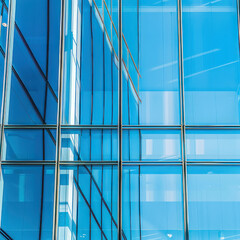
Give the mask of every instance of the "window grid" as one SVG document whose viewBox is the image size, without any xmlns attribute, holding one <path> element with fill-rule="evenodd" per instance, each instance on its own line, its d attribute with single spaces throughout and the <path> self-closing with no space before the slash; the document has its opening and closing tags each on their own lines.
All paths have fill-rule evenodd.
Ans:
<svg viewBox="0 0 240 240">
<path fill-rule="evenodd" d="M 182 166 L 183 184 L 184 222 L 184 227 L 185 239 L 189 240 L 188 231 L 188 217 L 187 194 L 187 166 L 206 165 L 235 166 L 240 165 L 240 160 L 232 162 L 226 161 L 201 161 L 195 162 L 187 161 L 186 150 L 186 130 L 197 130 L 201 129 L 208 130 L 239 130 L 240 126 L 217 125 L 215 126 L 211 125 L 207 126 L 185 125 L 184 100 L 183 54 L 182 37 L 182 22 L 181 18 L 182 10 L 182 1 L 178 0 L 178 27 L 179 61 L 180 83 L 180 91 L 181 125 L 169 126 L 158 126 L 146 125 L 142 126 L 126 125 L 122 124 L 122 63 L 119 67 L 119 123 L 117 126 L 111 125 L 100 125 L 96 126 L 90 125 L 66 125 L 61 123 L 62 113 L 62 93 L 64 50 L 64 26 L 65 4 L 65 0 L 62 0 L 61 21 L 60 65 L 59 72 L 58 116 L 56 125 L 10 125 L 4 123 L 4 117 L 8 87 L 8 78 L 9 70 L 11 70 L 11 52 L 12 45 L 10 45 L 13 37 L 13 33 L 10 28 L 8 32 L 8 46 L 11 46 L 9 50 L 7 46 L 5 73 L 5 79 L 2 110 L 1 125 L 1 165 L 50 165 L 55 166 L 55 191 L 54 210 L 53 233 L 53 239 L 57 239 L 58 213 L 59 188 L 60 174 L 60 166 L 68 166 L 93 165 L 104 166 L 102 165 L 118 166 L 119 180 L 118 185 L 119 183 L 118 210 L 120 214 L 122 210 L 121 207 L 122 190 L 121 186 L 122 176 L 122 167 L 125 166 L 167 165 L 175 165 Z M 80 162 L 76 162 L 60 161 L 61 141 L 61 129 L 107 129 L 118 130 L 119 148 L 119 161 L 104 161 L 98 162 L 94 161 Z M 181 161 L 154 161 L 146 162 L 142 161 L 136 162 L 122 161 L 122 130 L 150 130 L 181 130 L 181 139 L 182 157 Z M 56 157 L 55 161 L 2 161 L 2 155 L 3 137 L 5 129 L 53 129 L 57 130 L 56 145 Z M 122 58 L 122 28 L 121 23 L 122 19 L 121 8 L 121 0 L 119 0 L 119 29 L 121 32 L 118 37 L 119 45 L 119 57 Z M 12 26 L 14 22 L 14 8 L 15 0 L 11 0 L 10 3 L 9 26 Z M 122 217 L 119 213 L 119 228 L 118 233 L 119 239 L 122 239 L 122 229 L 121 225 Z M 239 28 L 239 0 L 237 0 L 238 8 L 238 30 Z M 51 86 L 49 90 L 53 91 Z"/>
</svg>

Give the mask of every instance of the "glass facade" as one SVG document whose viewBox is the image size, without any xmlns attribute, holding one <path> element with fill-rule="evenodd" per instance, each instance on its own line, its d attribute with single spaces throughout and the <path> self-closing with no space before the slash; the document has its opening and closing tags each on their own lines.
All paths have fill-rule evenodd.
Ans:
<svg viewBox="0 0 240 240">
<path fill-rule="evenodd" d="M 0 240 L 7 240 L 193 240 L 235 240 L 240 238 L 240 108 L 239 102 L 240 96 L 240 0 L 61 0 L 0 0 L 0 187 Z"/>
</svg>

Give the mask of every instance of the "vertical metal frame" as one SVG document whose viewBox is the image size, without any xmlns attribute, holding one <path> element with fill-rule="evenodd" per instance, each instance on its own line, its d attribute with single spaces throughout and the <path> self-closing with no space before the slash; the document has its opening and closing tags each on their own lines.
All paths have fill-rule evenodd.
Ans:
<svg viewBox="0 0 240 240">
<path fill-rule="evenodd" d="M 122 0 L 118 0 L 118 28 L 119 34 L 118 45 L 119 49 L 118 50 L 119 55 L 119 59 L 118 86 L 118 146 L 118 159 L 118 210 L 118 240 L 122 240 Z"/>
<path fill-rule="evenodd" d="M 53 229 L 52 238 L 53 240 L 57 240 L 58 226 L 58 211 L 59 196 L 60 174 L 60 164 L 61 142 L 61 128 L 62 106 L 62 95 L 63 79 L 64 57 L 64 37 L 65 33 L 64 29 L 65 23 L 65 0 L 61 0 L 61 7 L 60 28 L 60 33 L 59 54 L 59 78 L 58 87 L 59 85 L 58 94 L 58 99 L 59 99 L 58 103 L 57 124 L 56 148 L 55 169 L 55 178 L 54 191 L 53 222 Z"/>
<path fill-rule="evenodd" d="M 1 116 L 0 124 L 1 122 L 0 142 L 1 146 L 0 151 L 0 163 L 1 165 L 3 149 L 4 129 L 5 115 L 8 102 L 7 101 L 7 96 L 9 96 L 12 67 L 13 47 L 14 34 L 15 20 L 16 4 L 16 0 L 9 0 L 9 1 L 8 24 L 6 42 L 6 50 L 4 66 L 4 70 L 3 91 L 2 95 Z"/>
<path fill-rule="evenodd" d="M 182 190 L 183 196 L 183 204 L 184 226 L 184 234 L 185 240 L 189 240 L 188 221 L 188 208 L 187 187 L 187 171 L 186 156 L 185 135 L 185 116 L 184 101 L 185 103 L 184 96 L 184 78 L 183 57 L 183 46 L 182 25 L 182 0 L 178 0 L 178 12 L 177 10 L 178 16 L 178 40 L 179 62 L 179 73 L 180 91 L 180 95 L 181 127 L 181 141 L 182 163 L 182 178 L 183 192 Z"/>
</svg>

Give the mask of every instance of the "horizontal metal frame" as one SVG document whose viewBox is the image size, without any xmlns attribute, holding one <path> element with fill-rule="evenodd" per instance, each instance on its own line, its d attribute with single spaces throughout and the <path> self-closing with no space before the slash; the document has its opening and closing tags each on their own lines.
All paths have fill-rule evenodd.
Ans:
<svg viewBox="0 0 240 240">
<path fill-rule="evenodd" d="M 138 125 L 140 126 L 135 125 L 131 126 L 132 125 L 123 125 L 123 129 L 126 130 L 135 130 L 133 129 L 138 130 L 181 130 L 181 125 L 170 126 L 168 125 L 164 126 L 158 125 L 160 126 L 154 125 L 142 125 L 144 126 Z"/>
<path fill-rule="evenodd" d="M 57 125 L 4 125 L 4 129 L 57 129 Z"/>
<path fill-rule="evenodd" d="M 234 125 L 230 126 L 226 125 L 201 125 L 203 126 L 199 125 L 197 126 L 189 125 L 185 125 L 186 130 L 237 130 L 239 129 L 240 131 L 240 126 L 238 125 Z"/>
<path fill-rule="evenodd" d="M 61 125 L 61 129 L 116 129 L 117 131 L 118 127 L 117 125 L 116 125 Z"/>
<path fill-rule="evenodd" d="M 136 160 L 136 162 L 130 161 L 131 162 L 124 161 L 121 163 L 125 166 L 146 166 L 151 165 L 149 166 L 154 165 L 154 166 L 157 165 L 161 165 L 165 166 L 166 165 L 170 166 L 175 165 L 182 166 L 182 161 L 178 161 L 178 162 L 176 161 L 172 162 L 160 161 L 156 162 L 158 161 L 151 161 L 147 162 L 143 161 L 145 162 L 141 161 L 137 162 Z"/>
<path fill-rule="evenodd" d="M 60 163 L 58 164 L 63 165 L 78 165 L 76 166 L 83 165 L 101 165 L 99 166 L 104 165 L 118 165 L 118 161 L 60 161 Z"/>
<path fill-rule="evenodd" d="M 235 162 L 229 161 L 231 162 L 223 161 L 214 161 L 210 162 L 202 161 L 196 162 L 190 161 L 192 162 L 186 162 L 188 166 L 189 165 L 233 165 L 231 166 L 236 165 L 240 165 L 240 161 L 233 161 Z"/>
<path fill-rule="evenodd" d="M 164 126 L 160 125 L 123 125 L 122 128 L 124 130 L 181 130 L 181 125 L 168 125 Z M 46 124 L 28 125 L 24 125 L 18 124 L 14 125 L 10 124 L 4 124 L 4 128 L 7 129 L 57 129 L 57 125 L 53 124 Z M 68 125 L 64 124 L 66 125 L 61 125 L 61 129 L 112 129 L 118 129 L 118 125 Z M 216 126 L 211 125 L 207 126 L 189 126 L 185 125 L 185 129 L 188 130 L 240 130 L 240 126 L 223 126 L 214 125 Z"/>
<path fill-rule="evenodd" d="M 114 166 L 118 165 L 118 161 L 61 161 L 60 160 L 59 165 L 67 166 L 65 165 L 73 166 L 77 166 L 81 165 L 85 166 L 90 165 L 97 165 L 101 166 L 106 165 Z M 4 160 L 3 162 L 2 160 L 2 165 L 55 165 L 57 161 L 48 160 L 50 161 L 44 160 L 46 161 L 36 160 L 30 160 L 32 161 L 27 160 L 23 160 L 19 161 L 15 160 Z M 182 165 L 183 161 L 122 161 L 122 164 L 127 166 L 128 165 L 135 165 L 139 166 L 150 165 L 170 165 L 168 166 L 175 165 Z M 186 161 L 187 166 L 188 165 L 236 165 L 240 165 L 240 160 L 236 160 L 238 161 Z"/>
<path fill-rule="evenodd" d="M 55 161 L 26 161 L 28 160 L 24 161 L 15 161 L 9 160 L 5 160 L 0 163 L 3 165 L 53 165 L 53 166 L 55 165 Z"/>
</svg>

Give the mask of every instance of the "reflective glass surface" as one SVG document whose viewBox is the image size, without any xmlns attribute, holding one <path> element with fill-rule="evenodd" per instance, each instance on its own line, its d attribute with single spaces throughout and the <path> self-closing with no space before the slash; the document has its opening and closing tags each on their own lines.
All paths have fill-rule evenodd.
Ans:
<svg viewBox="0 0 240 240">
<path fill-rule="evenodd" d="M 191 130 L 187 132 L 186 136 L 187 160 L 190 161 L 240 161 L 240 131 L 238 130 Z"/>
<path fill-rule="evenodd" d="M 102 239 L 117 240 L 117 192 L 118 180 L 117 167 L 109 166 L 80 166 L 76 167 L 62 167 L 60 171 L 60 184 L 59 213 L 58 240 L 79 239 L 88 239 L 97 240 Z"/>
<path fill-rule="evenodd" d="M 123 76 L 123 123 L 127 125 L 176 125 L 180 123 L 179 90 L 178 55 L 178 43 L 177 0 L 171 0 L 165 1 L 151 0 L 147 1 L 143 0 L 132 0 L 134 1 L 123 0 L 123 33 L 124 37 L 123 46 Z"/>
<path fill-rule="evenodd" d="M 117 33 L 115 24 L 113 20 L 113 14 L 112 5 L 115 4 L 115 13 L 117 13 L 117 0 L 112 0 L 110 5 L 104 4 L 102 6 L 102 1 L 74 0 L 66 0 L 65 34 L 64 69 L 63 92 L 63 103 L 62 120 L 63 124 L 80 125 L 78 124 L 89 125 L 116 125 L 118 122 L 117 116 L 118 112 L 118 69 L 117 56 L 118 42 L 116 37 Z"/>
<path fill-rule="evenodd" d="M 183 0 L 183 41 L 184 63 L 185 106 L 186 120 L 186 124 L 195 125 L 240 125 L 239 96 L 239 82 L 240 76 L 239 49 L 238 28 L 237 1 L 227 0 L 216 1 L 202 0 Z"/>
<path fill-rule="evenodd" d="M 8 89 L 6 110 L 5 119 L 5 124 L 56 124 L 57 118 L 56 111 L 58 98 L 57 94 L 58 90 L 59 42 L 60 30 L 60 1 L 49 0 L 49 1 L 36 0 L 32 1 L 26 0 L 16 0 L 15 22 L 14 33 L 12 68 L 12 75 L 8 83 Z"/>
<path fill-rule="evenodd" d="M 237 166 L 199 166 L 197 167 L 188 167 L 188 191 L 189 223 L 190 240 L 200 240 L 238 239 L 240 234 L 240 219 L 238 213 L 240 209 L 240 168 Z"/>
<path fill-rule="evenodd" d="M 54 183 L 54 168 L 50 167 L 34 166 L 2 166 L 1 171 L 0 185 L 1 197 L 0 205 L 1 213 L 0 215 L 1 219 L 1 224 L 0 239 L 32 240 L 40 240 L 38 239 L 50 240 L 52 236 L 53 216 Z"/>
<path fill-rule="evenodd" d="M 181 180 L 182 178 L 181 167 L 147 166 L 136 166 L 132 167 L 123 167 L 123 231 L 126 236 L 127 237 L 122 239 L 172 239 L 179 240 L 183 239 L 183 215 L 182 206 L 183 202 L 182 197 L 182 184 Z"/>
<path fill-rule="evenodd" d="M 126 161 L 176 161 L 181 160 L 181 156 L 180 131 L 174 130 L 123 130 L 123 160 Z"/>
<path fill-rule="evenodd" d="M 117 130 L 69 130 L 63 129 L 61 136 L 62 137 L 61 144 L 61 160 L 66 161 L 117 161 L 118 157 L 118 147 Z"/>
<path fill-rule="evenodd" d="M 41 160 L 55 160 L 56 146 L 56 131 L 48 129 L 30 129 L 32 130 L 26 129 L 5 129 L 4 134 L 2 154 L 2 160 L 26 161 Z"/>
<path fill-rule="evenodd" d="M 240 209 L 240 160 L 239 73 L 240 19 L 239 0 L 33 0 L 0 0 L 0 209 L 0 240 L 155 240 L 227 240 L 240 238 L 240 218 L 238 213 Z"/>
</svg>

